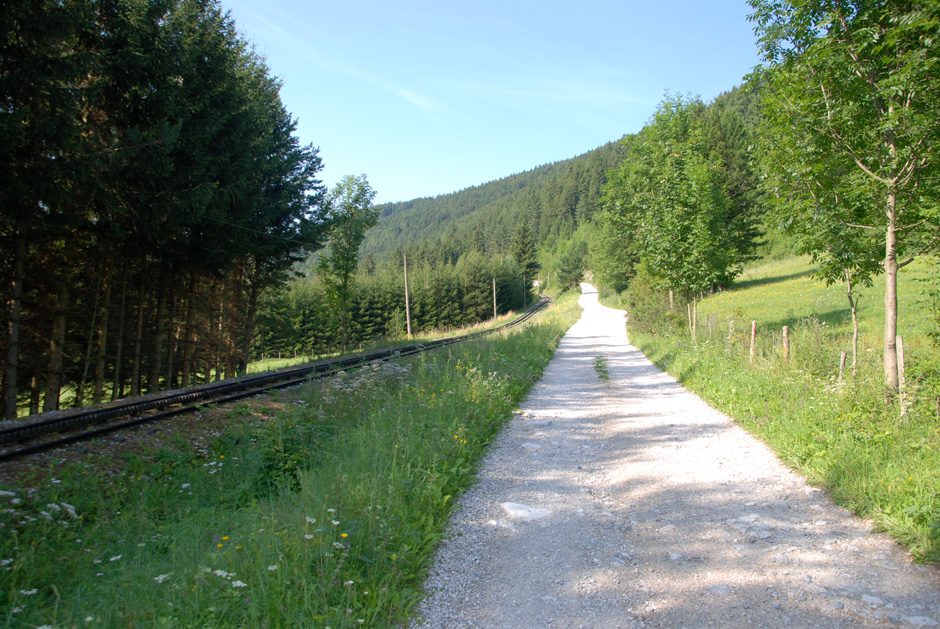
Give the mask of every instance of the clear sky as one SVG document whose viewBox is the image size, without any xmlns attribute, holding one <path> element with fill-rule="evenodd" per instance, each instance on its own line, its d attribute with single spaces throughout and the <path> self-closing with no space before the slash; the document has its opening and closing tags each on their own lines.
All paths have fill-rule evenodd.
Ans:
<svg viewBox="0 0 940 629">
<path fill-rule="evenodd" d="M 366 174 L 381 203 L 444 194 L 575 156 L 641 129 L 667 91 L 697 94 L 707 101 L 738 84 L 757 62 L 755 38 L 746 17 L 750 9 L 744 0 L 586 0 L 579 2 L 548 0 L 221 0 L 245 35 L 266 58 L 273 74 L 283 79 L 282 101 L 298 120 L 300 141 L 318 146 L 324 163 L 323 180 L 330 187 L 346 174 Z"/>
</svg>

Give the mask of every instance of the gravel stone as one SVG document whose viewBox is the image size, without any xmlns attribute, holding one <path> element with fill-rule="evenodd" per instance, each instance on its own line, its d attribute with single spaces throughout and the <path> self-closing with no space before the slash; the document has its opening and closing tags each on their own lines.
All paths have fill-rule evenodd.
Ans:
<svg viewBox="0 0 940 629">
<path fill-rule="evenodd" d="M 871 626 L 937 627 L 940 616 L 940 571 L 914 563 L 899 545 L 838 505 L 780 462 L 772 451 L 648 362 L 625 338 L 624 312 L 599 306 L 595 289 L 582 284 L 584 314 L 563 339 L 542 378 L 492 448 L 481 468 L 478 483 L 461 498 L 426 582 L 428 596 L 420 606 L 418 625 L 437 628 L 550 627 L 848 627 Z M 593 367 L 598 356 L 606 357 L 610 381 L 600 381 Z M 541 513 L 537 519 L 512 515 L 516 513 Z"/>
</svg>

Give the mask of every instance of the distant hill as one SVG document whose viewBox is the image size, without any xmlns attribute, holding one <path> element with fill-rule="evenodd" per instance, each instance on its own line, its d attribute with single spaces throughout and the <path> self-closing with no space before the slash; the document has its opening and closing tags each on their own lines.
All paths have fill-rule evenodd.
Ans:
<svg viewBox="0 0 940 629">
<path fill-rule="evenodd" d="M 449 194 L 380 205 L 381 217 L 378 225 L 369 232 L 361 252 L 380 262 L 403 249 L 431 261 L 452 260 L 473 249 L 485 254 L 506 252 L 515 226 L 524 212 L 532 225 L 537 245 L 544 246 L 569 237 L 581 223 L 589 220 L 600 208 L 601 189 L 606 180 L 606 173 L 621 160 L 625 147 L 619 142 L 611 142 L 574 158 L 540 166 L 528 171 Z"/>
</svg>

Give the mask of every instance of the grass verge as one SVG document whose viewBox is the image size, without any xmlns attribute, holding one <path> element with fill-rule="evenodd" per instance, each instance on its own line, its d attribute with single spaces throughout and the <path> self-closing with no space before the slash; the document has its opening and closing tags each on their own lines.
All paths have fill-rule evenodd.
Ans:
<svg viewBox="0 0 940 629">
<path fill-rule="evenodd" d="M 58 467 L 40 483 L 0 488 L 0 621 L 6 626 L 201 626 L 224 627 L 261 626 L 386 626 L 404 622 L 421 596 L 421 584 L 456 497 L 471 484 L 484 450 L 540 375 L 564 332 L 577 318 L 576 294 L 563 297 L 525 329 L 452 347 L 399 363 L 388 363 L 312 383 L 296 393 L 280 393 L 281 412 L 268 416 L 245 404 L 229 412 L 250 417 L 201 450 L 180 442 L 177 448 L 130 455 L 121 472 L 110 477 L 93 463 Z"/>
<path fill-rule="evenodd" d="M 864 322 L 857 376 L 848 367 L 841 382 L 838 376 L 841 351 L 850 348 L 848 312 L 836 312 L 840 287 L 828 288 L 810 278 L 807 264 L 791 261 L 760 269 L 760 277 L 744 277 L 738 288 L 700 303 L 697 342 L 692 340 L 684 325 L 630 326 L 629 339 L 655 363 L 772 447 L 785 462 L 831 493 L 837 502 L 868 518 L 908 547 L 917 560 L 940 563 L 940 448 L 940 394 L 937 350 L 928 342 L 928 321 L 926 315 L 907 326 L 914 350 L 908 358 L 907 416 L 900 418 L 898 401 L 885 401 L 880 346 L 871 321 Z M 773 320 L 773 326 L 790 324 L 791 360 L 783 359 L 781 331 L 761 327 L 755 359 L 749 359 L 750 319 Z M 916 302 L 916 284 L 909 284 L 902 294 L 904 313 L 926 312 L 924 304 Z M 922 266 L 915 270 L 914 278 L 936 271 Z M 752 313 L 757 307 L 764 310 L 762 318 Z M 732 320 L 736 331 L 729 336 Z"/>
</svg>

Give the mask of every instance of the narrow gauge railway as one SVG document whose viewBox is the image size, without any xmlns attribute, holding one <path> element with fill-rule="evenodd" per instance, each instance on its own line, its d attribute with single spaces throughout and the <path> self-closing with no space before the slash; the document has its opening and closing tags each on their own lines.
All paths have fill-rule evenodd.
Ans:
<svg viewBox="0 0 940 629">
<path fill-rule="evenodd" d="M 549 303 L 549 298 L 545 296 L 513 321 L 498 327 L 421 343 L 370 352 L 349 357 L 321 361 L 296 367 L 208 384 L 174 392 L 136 398 L 104 407 L 57 414 L 51 418 L 0 429 L 0 447 L 28 442 L 24 447 L 0 450 L 0 462 L 91 439 L 110 433 L 196 411 L 205 405 L 227 403 L 273 390 L 296 386 L 313 379 L 328 377 L 342 371 L 359 368 L 373 363 L 415 354 L 480 337 L 521 325 Z M 54 439 L 42 440 L 50 435 L 55 435 Z"/>
</svg>

